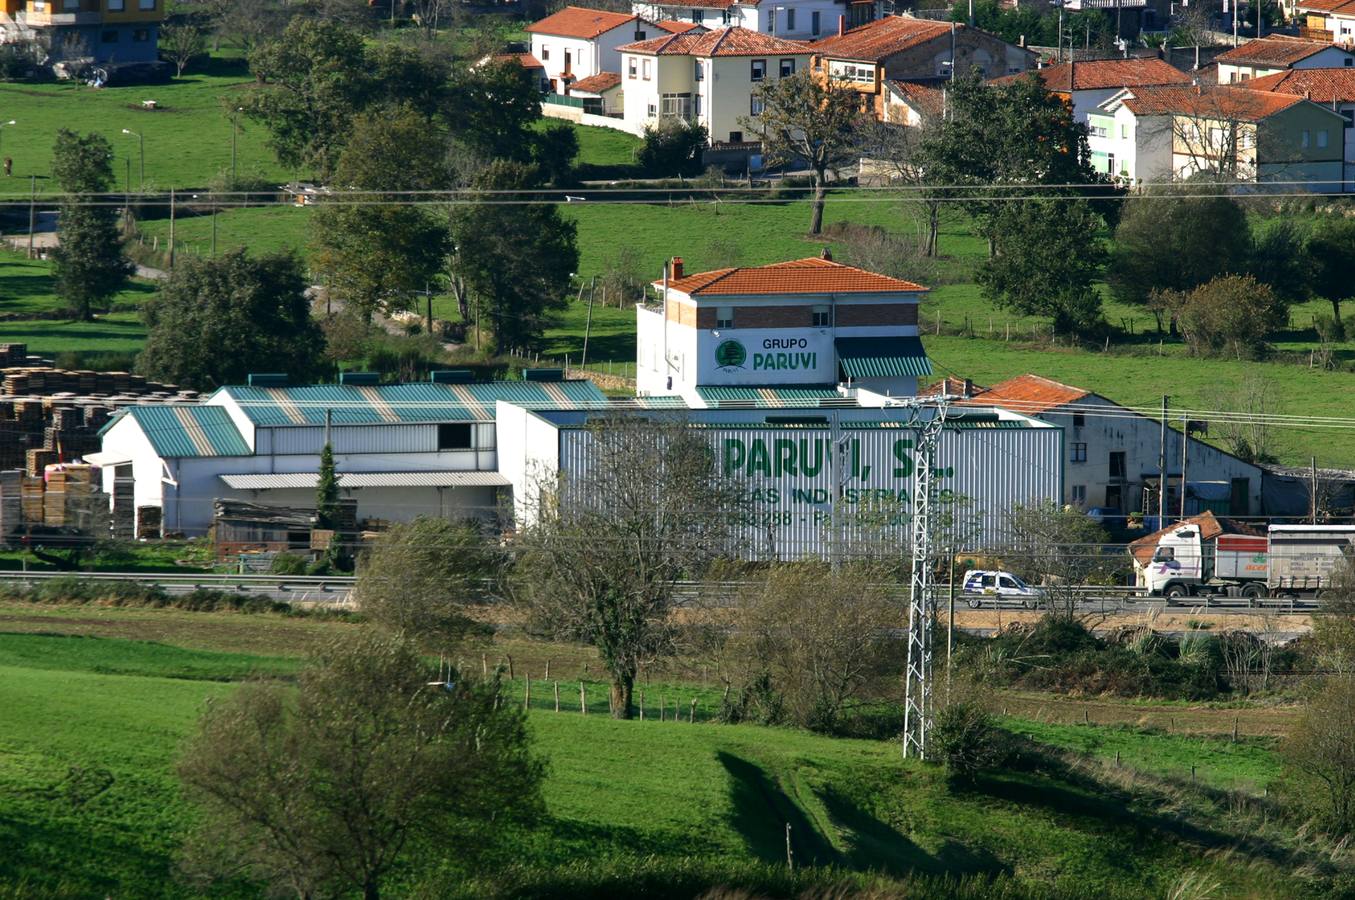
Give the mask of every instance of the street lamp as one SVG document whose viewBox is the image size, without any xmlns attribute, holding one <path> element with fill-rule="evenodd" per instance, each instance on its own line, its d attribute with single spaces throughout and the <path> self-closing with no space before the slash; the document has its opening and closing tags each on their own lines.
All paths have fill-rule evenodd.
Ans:
<svg viewBox="0 0 1355 900">
<path fill-rule="evenodd" d="M 238 120 L 239 114 L 243 111 L 243 107 L 237 107 L 231 116 L 232 126 L 231 163 L 231 190 L 235 190 L 237 183 L 237 151 L 238 129 Z M 394 0 L 392 0 L 392 8 L 394 8 Z"/>
<path fill-rule="evenodd" d="M 127 128 L 123 128 L 122 133 L 126 135 L 137 137 L 139 144 L 139 173 L 140 189 L 144 191 L 144 165 L 145 161 L 144 148 L 144 136 Z"/>
</svg>

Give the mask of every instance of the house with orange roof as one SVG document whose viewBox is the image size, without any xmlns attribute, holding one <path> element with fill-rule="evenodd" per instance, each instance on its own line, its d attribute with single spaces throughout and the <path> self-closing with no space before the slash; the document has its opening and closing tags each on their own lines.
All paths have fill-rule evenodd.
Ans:
<svg viewBox="0 0 1355 900">
<path fill-rule="evenodd" d="M 1297 95 L 1337 112 L 1345 119 L 1344 136 L 1345 189 L 1349 191 L 1355 188 L 1355 129 L 1355 88 L 1355 68 L 1324 68 L 1320 69 L 1293 69 L 1255 79 L 1249 85 L 1252 89 Z"/>
<path fill-rule="evenodd" d="M 633 0 L 632 11 L 647 19 L 655 21 L 670 19 L 683 20 L 712 29 L 739 27 L 786 39 L 813 40 L 838 30 L 840 21 L 850 28 L 879 18 L 882 13 L 882 0 Z"/>
<path fill-rule="evenodd" d="M 531 55 L 543 66 L 550 91 L 559 94 L 568 94 L 570 85 L 575 81 L 605 72 L 620 72 L 621 61 L 618 49 L 621 45 L 645 40 L 668 32 L 634 14 L 567 6 L 557 12 L 526 27 L 531 39 Z"/>
<path fill-rule="evenodd" d="M 1070 104 L 1076 122 L 1087 122 L 1089 114 L 1109 98 L 1125 88 L 1172 85 L 1187 85 L 1191 83 L 1191 77 L 1164 60 L 1153 57 L 1139 58 L 1107 59 L 1076 61 L 1034 70 L 1034 76 L 1040 79 L 1048 90 Z M 1008 81 L 1019 75 L 999 80 Z"/>
<path fill-rule="evenodd" d="M 1164 432 L 1160 417 L 1145 414 L 1146 410 L 1124 407 L 1091 391 L 1027 373 L 986 388 L 967 382 L 946 382 L 947 391 L 963 390 L 959 404 L 1002 408 L 1064 429 L 1064 502 L 1079 508 L 1113 510 L 1106 515 L 1141 513 L 1156 515 L 1160 462 L 1165 456 L 1167 489 L 1166 506 L 1173 516 L 1180 513 L 1184 464 L 1185 515 L 1207 513 L 1243 517 L 1260 514 L 1263 469 L 1196 438 L 1184 436 L 1179 416 Z M 1207 424 L 1192 420 L 1189 430 L 1198 434 Z"/>
<path fill-rule="evenodd" d="M 941 82 L 976 69 L 988 78 L 1028 71 L 1035 63 L 1035 53 L 1008 43 L 989 33 L 960 24 L 894 14 L 813 42 L 810 48 L 813 54 L 813 71 L 822 78 L 861 94 L 863 110 L 883 120 L 889 81 Z"/>
<path fill-rule="evenodd" d="M 1355 0 L 1298 0 L 1295 4 L 1296 11 L 1301 20 L 1300 36 L 1315 40 L 1338 43 L 1347 47 L 1355 46 Z"/>
<path fill-rule="evenodd" d="M 897 397 L 914 395 L 918 378 L 932 371 L 918 334 L 918 305 L 929 290 L 921 285 L 835 262 L 827 252 L 822 256 L 760 266 L 726 268 L 697 273 L 686 273 L 681 258 L 673 258 L 664 278 L 653 283 L 660 299 L 637 307 L 637 393 L 643 396 L 682 396 L 690 405 L 700 405 L 735 388 L 785 389 L 802 398 L 839 395 L 839 385 Z"/>
<path fill-rule="evenodd" d="M 1345 182 L 1344 161 L 1345 119 L 1337 112 L 1299 96 L 1233 86 L 1201 85 L 1126 89 L 1101 105 L 1095 118 L 1106 134 L 1088 140 L 1096 165 L 1113 176 L 1132 184 L 1181 180 L 1202 175 L 1243 182 L 1275 184 L 1280 190 L 1300 188 L 1324 193 L 1342 192 Z"/>
<path fill-rule="evenodd" d="M 1273 34 L 1257 39 L 1247 41 L 1220 54 L 1216 58 L 1218 84 L 1245 82 L 1256 78 L 1292 70 L 1355 68 L 1355 55 L 1348 48 L 1335 45 L 1329 40 L 1315 40 L 1279 34 Z"/>
<path fill-rule="evenodd" d="M 682 120 L 706 127 L 711 143 L 739 143 L 744 141 L 743 117 L 759 115 L 761 111 L 757 90 L 762 84 L 803 71 L 809 62 L 807 45 L 739 27 L 731 27 L 700 33 L 671 34 L 620 46 L 624 127 L 636 134 L 664 120 Z"/>
</svg>

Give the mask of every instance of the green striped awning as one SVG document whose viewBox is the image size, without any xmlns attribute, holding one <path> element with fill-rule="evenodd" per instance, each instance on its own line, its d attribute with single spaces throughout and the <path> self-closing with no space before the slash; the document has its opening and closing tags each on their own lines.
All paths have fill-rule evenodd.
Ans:
<svg viewBox="0 0 1355 900">
<path fill-rule="evenodd" d="M 825 403 L 833 405 L 853 404 L 840 394 L 835 385 L 817 386 L 697 386 L 696 393 L 710 407 L 717 407 L 723 404 L 749 405 L 759 407 L 817 407 Z"/>
<path fill-rule="evenodd" d="M 914 336 L 896 336 L 892 337 L 861 337 L 837 338 L 834 343 L 840 366 L 844 374 L 850 379 L 905 377 L 914 377 L 932 374 L 932 370 L 920 339 Z"/>
</svg>

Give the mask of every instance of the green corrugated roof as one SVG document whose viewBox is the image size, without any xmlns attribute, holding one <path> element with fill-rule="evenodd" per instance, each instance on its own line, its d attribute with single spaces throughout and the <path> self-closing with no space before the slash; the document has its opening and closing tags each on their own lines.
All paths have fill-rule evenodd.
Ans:
<svg viewBox="0 0 1355 900">
<path fill-rule="evenodd" d="M 854 379 L 867 378 L 911 377 L 928 375 L 933 372 L 920 339 L 914 336 L 892 337 L 860 337 L 838 338 L 834 342 L 840 366 L 847 376 Z"/>
<path fill-rule="evenodd" d="M 824 400 L 838 405 L 851 404 L 849 398 L 843 397 L 833 385 L 791 385 L 754 387 L 742 386 L 698 386 L 695 391 L 709 406 L 724 403 L 754 404 L 759 407 L 818 407 Z"/>
<path fill-rule="evenodd" d="M 225 409 L 221 407 L 201 405 L 155 405 L 130 407 L 126 413 L 135 420 L 159 456 L 169 458 L 227 456 L 250 456 L 252 451 Z"/>
<path fill-rule="evenodd" d="M 319 385 L 271 388 L 233 386 L 220 389 L 237 402 L 252 422 L 259 426 L 324 425 L 326 410 L 331 412 L 333 425 L 360 424 L 479 421 L 493 421 L 495 401 L 503 400 L 538 409 L 580 409 L 606 405 L 606 398 L 591 381 L 581 380 L 554 382 L 493 382 L 462 384 L 416 383 L 368 386 L 346 385 Z"/>
</svg>

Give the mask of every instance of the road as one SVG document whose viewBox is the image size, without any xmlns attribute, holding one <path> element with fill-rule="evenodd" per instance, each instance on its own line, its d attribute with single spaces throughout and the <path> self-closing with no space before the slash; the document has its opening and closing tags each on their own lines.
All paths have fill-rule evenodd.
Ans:
<svg viewBox="0 0 1355 900">
<path fill-rule="evenodd" d="M 79 579 L 83 581 L 107 581 L 134 582 L 150 586 L 158 586 L 170 595 L 184 595 L 199 589 L 219 590 L 267 598 L 300 606 L 318 605 L 340 607 L 349 604 L 354 577 L 350 576 L 323 577 L 309 576 L 191 574 L 169 573 L 68 572 L 8 572 L 0 572 L 0 583 L 35 585 L 43 582 L 64 579 Z"/>
</svg>

